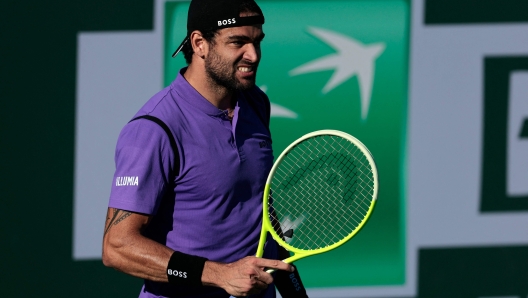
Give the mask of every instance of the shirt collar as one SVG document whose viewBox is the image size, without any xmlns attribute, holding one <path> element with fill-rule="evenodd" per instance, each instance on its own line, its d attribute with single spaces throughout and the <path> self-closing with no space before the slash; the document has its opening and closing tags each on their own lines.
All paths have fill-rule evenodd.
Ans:
<svg viewBox="0 0 528 298">
<path fill-rule="evenodd" d="M 171 93 L 175 93 L 189 104 L 208 115 L 220 117 L 225 113 L 216 107 L 205 98 L 187 81 L 183 75 L 187 69 L 187 67 L 183 67 L 179 72 L 175 80 L 171 84 Z"/>
</svg>

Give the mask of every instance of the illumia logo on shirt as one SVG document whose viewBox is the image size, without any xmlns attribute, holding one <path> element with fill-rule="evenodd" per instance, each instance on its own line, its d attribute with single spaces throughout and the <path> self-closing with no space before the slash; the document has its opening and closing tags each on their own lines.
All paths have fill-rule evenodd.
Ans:
<svg viewBox="0 0 528 298">
<path fill-rule="evenodd" d="M 125 176 L 123 177 L 116 177 L 116 186 L 138 186 L 138 176 Z"/>
</svg>

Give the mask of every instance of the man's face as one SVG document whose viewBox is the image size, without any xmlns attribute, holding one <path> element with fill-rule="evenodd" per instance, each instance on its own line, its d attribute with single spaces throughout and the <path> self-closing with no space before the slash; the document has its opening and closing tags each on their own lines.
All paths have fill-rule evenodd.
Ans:
<svg viewBox="0 0 528 298">
<path fill-rule="evenodd" d="M 230 90 L 247 90 L 255 85 L 257 69 L 261 58 L 261 53 L 260 44 L 264 36 L 261 25 L 256 26 L 248 26 L 228 28 L 219 30 L 214 38 L 213 42 L 209 44 L 209 50 L 208 54 L 205 58 L 205 71 L 215 84 L 222 86 Z"/>
</svg>

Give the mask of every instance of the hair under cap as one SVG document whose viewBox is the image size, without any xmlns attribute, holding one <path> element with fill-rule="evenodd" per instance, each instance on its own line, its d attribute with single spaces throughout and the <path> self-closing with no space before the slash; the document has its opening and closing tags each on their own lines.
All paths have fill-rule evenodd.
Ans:
<svg viewBox="0 0 528 298">
<path fill-rule="evenodd" d="M 264 24 L 264 17 L 260 8 L 254 0 L 192 0 L 189 7 L 187 23 L 187 34 L 183 41 L 173 54 L 172 57 L 174 57 L 178 54 L 189 39 L 191 33 L 196 30 L 203 31 L 220 29 L 234 27 L 253 25 L 260 25 Z M 258 15 L 254 16 L 240 17 L 240 6 L 245 3 L 250 3 L 256 8 Z"/>
</svg>

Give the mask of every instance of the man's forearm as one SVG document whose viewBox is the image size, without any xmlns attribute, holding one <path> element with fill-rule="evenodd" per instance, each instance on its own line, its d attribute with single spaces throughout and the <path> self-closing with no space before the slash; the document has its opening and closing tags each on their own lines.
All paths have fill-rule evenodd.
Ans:
<svg viewBox="0 0 528 298">
<path fill-rule="evenodd" d="M 102 255 L 103 263 L 107 266 L 123 272 L 140 278 L 163 282 L 168 280 L 166 271 L 168 262 L 173 252 L 173 250 L 142 235 L 141 232 L 148 224 L 151 216 L 113 208 L 108 208 L 103 241 L 103 253 Z"/>
<path fill-rule="evenodd" d="M 103 247 L 103 263 L 107 266 L 139 278 L 162 282 L 167 282 L 168 280 L 166 271 L 168 262 L 174 250 L 145 237 L 138 233 L 135 235 L 127 235 L 126 237 L 118 239 L 105 239 L 105 243 Z"/>
</svg>

